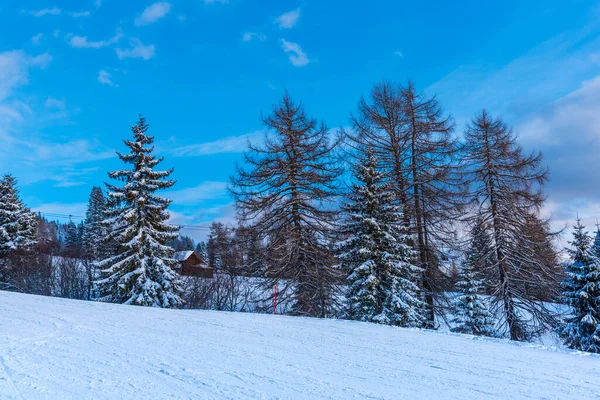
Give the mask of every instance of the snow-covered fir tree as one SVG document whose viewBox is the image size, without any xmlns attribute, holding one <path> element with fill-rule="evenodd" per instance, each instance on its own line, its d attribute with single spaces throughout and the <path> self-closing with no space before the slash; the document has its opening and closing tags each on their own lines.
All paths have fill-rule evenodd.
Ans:
<svg viewBox="0 0 600 400">
<path fill-rule="evenodd" d="M 480 291 L 483 286 L 481 281 L 477 279 L 473 266 L 476 260 L 473 256 L 474 252 L 469 252 L 466 259 L 462 265 L 459 274 L 459 280 L 456 285 L 456 291 L 459 292 L 454 303 L 454 309 L 455 315 L 452 321 L 454 325 L 451 331 L 460 333 L 487 336 L 495 336 L 494 326 L 494 322 L 485 300 L 480 294 Z"/>
<path fill-rule="evenodd" d="M 348 237 L 336 245 L 340 267 L 347 271 L 349 284 L 348 301 L 348 314 L 351 319 L 408 327 L 422 327 L 425 322 L 425 303 L 421 300 L 417 280 L 422 270 L 414 264 L 416 254 L 409 244 L 409 236 L 403 223 L 403 216 L 400 207 L 393 204 L 394 195 L 389 186 L 383 182 L 383 174 L 378 171 L 377 160 L 372 151 L 368 149 L 355 166 L 354 173 L 357 181 L 353 186 L 348 201 L 342 206 L 346 216 L 342 231 Z"/>
<path fill-rule="evenodd" d="M 198 242 L 195 249 L 198 254 L 205 263 L 208 263 L 209 258 L 207 245 L 205 241 L 201 241 L 199 242 Z"/>
<path fill-rule="evenodd" d="M 600 224 L 599 224 L 596 229 L 595 238 L 592 247 L 592 252 L 596 257 L 600 259 Z"/>
<path fill-rule="evenodd" d="M 37 220 L 36 215 L 29 210 L 20 199 L 16 178 L 7 173 L 0 181 L 0 259 L 4 258 L 9 255 L 11 251 L 20 248 L 28 248 L 34 245 L 36 241 Z"/>
<path fill-rule="evenodd" d="M 62 244 L 63 249 L 62 250 L 63 254 L 69 257 L 78 257 L 80 254 L 80 240 L 78 228 L 76 224 L 72 221 L 68 221 L 70 222 L 65 226 L 65 231 L 64 240 Z"/>
<path fill-rule="evenodd" d="M 153 169 L 163 160 L 152 155 L 154 138 L 145 134 L 148 128 L 144 117 L 140 117 L 139 122 L 132 128 L 134 139 L 124 141 L 130 150 L 129 154 L 117 154 L 121 160 L 133 168 L 111 172 L 109 176 L 113 179 L 124 182 L 123 187 L 107 184 L 109 197 L 106 223 L 110 228 L 110 238 L 116 242 L 118 250 L 117 254 L 98 263 L 102 275 L 97 284 L 101 300 L 110 302 L 157 307 L 180 307 L 183 302 L 180 296 L 182 292 L 179 276 L 172 270 L 178 262 L 172 258 L 174 250 L 165 244 L 178 236 L 179 227 L 168 225 L 169 214 L 167 208 L 172 200 L 159 197 L 154 192 L 173 186 L 174 181 L 167 179 L 173 170 L 157 171 Z"/>
<path fill-rule="evenodd" d="M 600 353 L 600 259 L 592 253 L 591 244 L 591 239 L 578 218 L 573 234 L 572 249 L 568 249 L 571 260 L 567 268 L 567 276 L 563 284 L 565 302 L 573 308 L 573 316 L 567 320 L 565 325 L 559 328 L 559 332 L 565 340 L 565 344 L 570 348 L 595 353 Z"/>
<path fill-rule="evenodd" d="M 101 187 L 93 187 L 90 195 L 84 223 L 84 227 L 82 239 L 83 256 L 88 259 L 96 261 L 104 258 L 113 254 L 108 254 L 108 245 L 107 241 L 108 233 L 107 227 L 103 223 L 107 209 L 107 203 Z"/>
<path fill-rule="evenodd" d="M 489 229 L 484 220 L 480 217 L 474 219 L 474 224 L 469 233 L 469 247 L 467 256 L 471 267 L 475 272 L 481 276 L 491 275 L 495 272 L 494 268 L 496 264 L 495 255 L 492 239 Z"/>
</svg>

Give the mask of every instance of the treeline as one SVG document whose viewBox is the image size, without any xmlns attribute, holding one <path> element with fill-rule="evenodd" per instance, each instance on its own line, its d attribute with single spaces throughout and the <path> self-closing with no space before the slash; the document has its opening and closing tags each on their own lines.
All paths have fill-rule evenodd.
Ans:
<svg viewBox="0 0 600 400">
<path fill-rule="evenodd" d="M 179 227 L 168 224 L 170 200 L 156 196 L 156 191 L 173 186 L 171 170 L 155 171 L 162 158 L 155 158 L 144 117 L 132 129 L 134 139 L 124 141 L 130 152 L 118 156 L 129 168 L 108 174 L 118 183 L 107 185 L 107 198 L 95 187 L 81 232 L 81 259 L 90 259 L 89 296 L 104 301 L 162 307 L 182 307 L 185 303 L 214 308 L 216 303 L 203 301 L 197 281 L 191 287 L 174 273 L 173 250 L 196 249 L 217 271 L 217 276 L 233 282 L 223 297 L 235 302 L 233 292 L 248 284 L 256 288 L 253 310 L 266 311 L 276 286 L 278 302 L 289 314 L 318 317 L 339 317 L 392 325 L 435 329 L 445 320 L 458 332 L 506 337 L 522 341 L 557 328 L 572 348 L 595 349 L 584 344 L 600 340 L 598 320 L 600 267 L 600 259 L 582 239 L 576 240 L 567 273 L 560 262 L 548 220 L 541 216 L 548 173 L 538 152 L 525 153 L 518 143 L 517 136 L 502 119 L 483 110 L 473 117 L 461 133 L 435 98 L 418 91 L 412 83 L 381 82 L 360 102 L 350 117 L 350 126 L 333 135 L 325 124 L 307 115 L 302 105 L 286 95 L 263 121 L 268 131 L 263 142 L 250 144 L 229 186 L 238 212 L 237 227 L 213 224 L 208 242 L 196 245 L 191 239 L 178 235 Z M 551 302 L 566 302 L 574 308 L 569 325 L 564 325 L 561 316 L 547 306 Z M 11 255 L 32 246 L 24 242 L 11 246 Z M 594 300 L 584 304 L 575 303 L 582 290 Z"/>
</svg>

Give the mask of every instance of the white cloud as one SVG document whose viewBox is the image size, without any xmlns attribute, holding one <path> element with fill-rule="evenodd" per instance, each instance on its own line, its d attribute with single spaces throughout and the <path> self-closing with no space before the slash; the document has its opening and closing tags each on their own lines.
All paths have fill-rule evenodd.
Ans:
<svg viewBox="0 0 600 400">
<path fill-rule="evenodd" d="M 59 143 L 36 142 L 32 143 L 28 142 L 22 143 L 30 150 L 30 154 L 25 157 L 26 160 L 38 162 L 42 161 L 48 165 L 68 165 L 105 159 L 116 156 L 114 151 L 103 147 L 99 142 L 95 141 L 92 142 L 84 139 L 77 139 Z"/>
<path fill-rule="evenodd" d="M 395 51 L 394 54 L 399 57 L 403 57 L 403 53 L 400 51 Z"/>
<path fill-rule="evenodd" d="M 61 14 L 62 10 L 56 7 L 52 7 L 54 8 L 49 8 L 37 10 L 31 10 L 29 11 L 25 10 L 21 10 L 22 13 L 28 13 L 33 16 L 36 17 L 41 17 L 47 15 L 57 15 Z"/>
<path fill-rule="evenodd" d="M 50 97 L 49 96 L 45 102 L 45 106 L 47 109 L 64 110 L 65 108 L 65 103 L 64 99 L 58 99 Z"/>
<path fill-rule="evenodd" d="M 195 205 L 204 200 L 211 200 L 223 198 L 227 196 L 227 182 L 206 181 L 195 187 L 165 192 L 165 196 L 173 201 L 173 205 Z"/>
<path fill-rule="evenodd" d="M 306 54 L 302 49 L 297 43 L 289 42 L 284 39 L 281 39 L 281 44 L 283 49 L 285 53 L 289 53 L 289 59 L 292 64 L 297 67 L 303 67 L 309 64 L 310 61 Z"/>
<path fill-rule="evenodd" d="M 25 85 L 28 83 L 29 69 L 32 67 L 45 68 L 51 62 L 52 58 L 48 53 L 46 53 L 33 57 L 26 54 L 20 50 L 6 52 L 0 53 L 0 101 L 5 100 L 17 86 Z"/>
<path fill-rule="evenodd" d="M 168 14 L 171 8 L 171 4 L 167 2 L 157 2 L 144 9 L 144 11 L 135 19 L 134 24 L 137 26 L 150 25 L 162 18 Z"/>
<path fill-rule="evenodd" d="M 77 217 L 84 217 L 87 209 L 87 203 L 63 203 L 55 202 L 51 203 L 42 204 L 32 207 L 32 211 L 36 212 L 40 212 L 43 214 L 58 214 L 67 216 L 67 217 L 61 218 L 50 216 L 47 217 L 52 220 L 56 219 L 68 221 L 68 216 L 71 215 Z"/>
<path fill-rule="evenodd" d="M 228 0 L 204 0 L 204 3 L 207 4 L 214 4 L 218 3 L 222 4 L 226 4 L 230 1 Z"/>
<path fill-rule="evenodd" d="M 34 36 L 31 38 L 31 42 L 35 45 L 40 45 L 42 37 L 43 37 L 43 33 L 38 33 L 38 34 Z"/>
<path fill-rule="evenodd" d="M 211 142 L 208 142 L 177 147 L 168 151 L 171 154 L 178 157 L 192 157 L 196 156 L 233 153 L 241 153 L 247 149 L 248 141 L 254 141 L 259 139 L 264 136 L 264 131 L 255 131 L 248 134 L 237 136 L 233 136 Z"/>
<path fill-rule="evenodd" d="M 114 152 L 102 146 L 99 142 L 80 139 L 58 142 L 56 137 L 52 137 L 53 142 L 49 142 L 44 136 L 36 134 L 41 123 L 63 117 L 65 113 L 65 100 L 47 97 L 44 102 L 44 108 L 37 113 L 26 103 L 16 98 L 16 89 L 28 83 L 30 69 L 35 68 L 45 68 L 53 58 L 47 53 L 36 56 L 31 56 L 19 50 L 0 53 L 0 144 L 5 156 L 0 159 L 0 170 L 10 170 L 22 178 L 23 182 L 33 182 L 43 180 L 51 180 L 62 186 L 80 185 L 89 169 L 81 169 L 79 164 L 92 162 L 114 156 Z M 41 162 L 45 168 L 38 168 Z"/>
<path fill-rule="evenodd" d="M 155 45 L 143 45 L 139 39 L 133 38 L 130 41 L 131 48 L 127 49 L 123 49 L 117 48 L 116 53 L 119 59 L 132 58 L 140 58 L 144 60 L 148 60 L 155 55 Z"/>
<path fill-rule="evenodd" d="M 45 68 L 52 59 L 50 55 L 46 53 L 36 56 L 31 56 L 20 50 L 0 52 L 0 145 L 4 150 L 5 157 L 0 158 L 0 169 L 6 169 L 11 164 L 12 146 L 17 142 L 20 135 L 14 133 L 14 127 L 18 124 L 25 122 L 24 114 L 31 115 L 33 111 L 29 105 L 13 96 L 15 89 L 21 86 L 27 85 L 29 81 L 29 71 L 33 68 Z"/>
<path fill-rule="evenodd" d="M 118 87 L 118 84 L 115 84 L 112 79 L 112 74 L 106 70 L 100 70 L 97 78 L 98 82 L 102 84 L 105 84 L 112 87 Z"/>
<path fill-rule="evenodd" d="M 89 11 L 83 11 L 79 12 L 71 12 L 68 14 L 74 18 L 87 17 L 91 15 L 91 12 Z"/>
<path fill-rule="evenodd" d="M 95 7 L 98 8 L 102 5 L 102 0 L 95 0 L 94 3 Z"/>
<path fill-rule="evenodd" d="M 297 24 L 300 16 L 300 8 L 290 11 L 284 13 L 275 19 L 275 23 L 278 24 L 281 29 L 289 29 L 293 27 Z"/>
<path fill-rule="evenodd" d="M 91 48 L 96 49 L 109 46 L 116 43 L 124 36 L 119 32 L 114 36 L 110 38 L 105 40 L 93 41 L 89 41 L 86 36 L 81 36 L 75 35 L 73 36 L 70 34 L 66 36 L 69 38 L 69 45 L 74 48 Z"/>
<path fill-rule="evenodd" d="M 243 35 L 242 40 L 245 42 L 249 42 L 255 39 L 257 40 L 262 41 L 266 40 L 266 36 L 263 34 L 255 32 L 245 32 Z"/>
<path fill-rule="evenodd" d="M 449 110 L 455 117 L 460 126 L 476 112 L 485 107 L 491 112 L 501 114 L 511 122 L 521 119 L 533 111 L 543 107 L 597 73 L 599 64 L 594 63 L 593 57 L 600 47 L 600 37 L 597 30 L 587 26 L 575 32 L 565 32 L 532 48 L 523 54 L 507 63 L 498 67 L 479 63 L 462 65 L 428 88 L 428 92 L 438 94 L 440 101 L 453 107 Z"/>
<path fill-rule="evenodd" d="M 229 202 L 224 204 L 211 207 L 193 207 L 193 212 L 184 212 L 169 210 L 170 216 L 169 223 L 176 225 L 192 225 L 196 228 L 188 228 L 184 227 L 181 233 L 190 236 L 197 241 L 202 241 L 207 240 L 210 232 L 209 227 L 212 222 L 221 222 L 225 224 L 235 225 L 237 222 L 236 216 L 237 214 L 234 202 Z"/>
<path fill-rule="evenodd" d="M 67 14 L 73 18 L 86 17 L 91 15 L 90 11 L 70 12 L 66 12 L 61 9 L 56 7 L 51 7 L 53 8 L 48 8 L 36 10 L 21 10 L 21 13 L 27 13 L 35 17 L 42 17 L 48 15 L 54 15 Z"/>
<path fill-rule="evenodd" d="M 547 185 L 553 200 L 567 202 L 574 198 L 586 198 L 599 200 L 600 176 L 593 167 L 600 164 L 600 105 L 600 74 L 593 79 L 583 82 L 581 87 L 533 113 L 515 127 L 525 148 L 534 148 L 541 149 L 551 169 L 551 180 Z M 596 214 L 600 218 L 600 209 Z"/>
</svg>

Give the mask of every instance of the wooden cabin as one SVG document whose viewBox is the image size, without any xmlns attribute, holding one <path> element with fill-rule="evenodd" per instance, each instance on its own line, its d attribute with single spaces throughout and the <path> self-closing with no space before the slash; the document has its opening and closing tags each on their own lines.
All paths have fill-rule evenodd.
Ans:
<svg viewBox="0 0 600 400">
<path fill-rule="evenodd" d="M 209 268 L 207 263 L 197 252 L 189 250 L 191 251 L 181 251 L 175 252 L 173 258 L 179 261 L 179 266 L 176 270 L 181 276 L 187 276 L 205 278 L 213 278 L 214 272 L 213 268 Z"/>
</svg>

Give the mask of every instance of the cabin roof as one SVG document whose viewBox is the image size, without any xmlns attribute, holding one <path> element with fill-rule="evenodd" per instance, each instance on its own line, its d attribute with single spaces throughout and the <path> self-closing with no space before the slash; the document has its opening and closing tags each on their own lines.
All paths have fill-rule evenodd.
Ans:
<svg viewBox="0 0 600 400">
<path fill-rule="evenodd" d="M 184 261 L 186 260 L 195 253 L 193 250 L 189 250 L 187 251 L 178 251 L 174 253 L 173 258 L 178 261 Z"/>
</svg>

